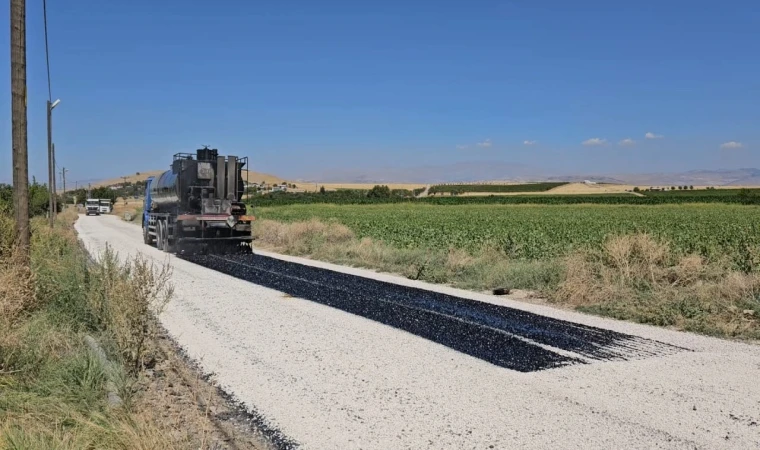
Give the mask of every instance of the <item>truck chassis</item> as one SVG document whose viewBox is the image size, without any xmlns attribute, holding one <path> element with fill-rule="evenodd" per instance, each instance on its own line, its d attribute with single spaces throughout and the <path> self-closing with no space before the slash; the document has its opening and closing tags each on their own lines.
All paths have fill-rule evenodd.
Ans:
<svg viewBox="0 0 760 450">
<path fill-rule="evenodd" d="M 170 253 L 184 254 L 205 253 L 219 254 L 240 253 L 248 254 L 252 253 L 251 221 L 255 219 L 251 216 L 217 215 L 176 215 L 165 213 L 148 213 L 146 218 L 143 222 L 143 234 L 144 244 L 155 245 L 157 249 Z"/>
</svg>

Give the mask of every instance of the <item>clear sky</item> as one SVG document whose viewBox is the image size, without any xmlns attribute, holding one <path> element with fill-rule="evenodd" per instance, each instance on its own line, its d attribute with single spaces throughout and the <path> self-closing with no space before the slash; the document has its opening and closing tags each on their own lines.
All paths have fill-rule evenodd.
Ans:
<svg viewBox="0 0 760 450">
<path fill-rule="evenodd" d="M 173 153 L 209 144 L 225 154 L 249 155 L 254 169 L 290 177 L 315 175 L 327 169 L 372 167 L 380 165 L 410 166 L 483 160 L 523 163 L 572 172 L 634 172 L 746 167 L 760 167 L 760 12 L 757 1 L 571 1 L 389 1 L 377 2 L 293 0 L 286 2 L 171 0 L 151 1 L 47 0 L 53 97 L 62 99 L 53 116 L 58 164 L 69 168 L 68 180 L 95 179 L 168 167 Z M 30 172 L 46 180 L 45 102 L 47 95 L 41 0 L 27 0 Z M 11 141 L 8 6 L 0 11 L 7 32 L 0 34 L 7 61 L 0 72 L 0 132 L 4 140 L 0 160 L 0 181 L 11 180 Z"/>
</svg>

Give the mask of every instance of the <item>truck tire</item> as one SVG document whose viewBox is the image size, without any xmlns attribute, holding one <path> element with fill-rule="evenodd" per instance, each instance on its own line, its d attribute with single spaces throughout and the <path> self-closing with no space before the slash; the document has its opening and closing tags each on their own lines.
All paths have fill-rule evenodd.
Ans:
<svg viewBox="0 0 760 450">
<path fill-rule="evenodd" d="M 153 238 L 149 233 L 149 229 L 147 225 L 143 224 L 143 235 L 144 243 L 148 245 L 154 244 L 153 243 Z"/>
<path fill-rule="evenodd" d="M 164 234 L 163 251 L 169 253 L 173 253 L 174 251 L 174 245 L 170 240 L 169 226 L 168 219 L 164 224 Z"/>
<path fill-rule="evenodd" d="M 163 251 L 163 245 L 164 241 L 163 237 L 164 233 L 164 228 L 163 221 L 159 219 L 159 220 L 156 221 L 156 248 Z"/>
</svg>

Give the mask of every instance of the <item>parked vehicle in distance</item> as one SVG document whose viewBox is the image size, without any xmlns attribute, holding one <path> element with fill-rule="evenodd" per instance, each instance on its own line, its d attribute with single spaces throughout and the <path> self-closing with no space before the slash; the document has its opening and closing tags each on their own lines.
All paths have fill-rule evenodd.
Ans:
<svg viewBox="0 0 760 450">
<path fill-rule="evenodd" d="M 96 215 L 100 215 L 100 203 L 99 199 L 87 199 L 85 203 L 85 212 L 87 216 L 92 215 L 90 214 Z"/>
<path fill-rule="evenodd" d="M 99 202 L 99 212 L 103 214 L 107 214 L 111 212 L 112 208 L 111 201 L 108 199 L 100 199 Z"/>
</svg>

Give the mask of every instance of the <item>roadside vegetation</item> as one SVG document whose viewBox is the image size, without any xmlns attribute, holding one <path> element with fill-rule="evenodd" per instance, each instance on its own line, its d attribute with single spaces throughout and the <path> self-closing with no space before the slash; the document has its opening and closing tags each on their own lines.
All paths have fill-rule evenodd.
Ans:
<svg viewBox="0 0 760 450">
<path fill-rule="evenodd" d="M 34 177 L 29 184 L 29 210 L 31 216 L 38 216 L 45 215 L 49 209 L 49 192 L 46 185 L 38 183 Z M 0 183 L 0 214 L 11 214 L 11 210 L 13 203 L 12 196 L 13 190 L 11 185 Z"/>
<path fill-rule="evenodd" d="M 462 205 L 456 208 L 419 204 L 354 205 L 321 205 L 316 204 L 258 208 L 255 246 L 289 254 L 400 274 L 411 278 L 476 290 L 509 289 L 526 290 L 554 304 L 596 314 L 723 337 L 760 339 L 760 225 L 760 209 L 754 206 L 727 204 L 686 204 L 651 206 L 581 205 L 574 206 L 550 205 Z"/>
<path fill-rule="evenodd" d="M 14 244 L 12 220 L 6 204 L 0 215 L 0 448 L 17 449 L 154 449 L 187 448 L 191 442 L 182 433 L 162 426 L 155 409 L 142 407 L 144 401 L 138 387 L 145 370 L 155 364 L 156 350 L 154 343 L 157 327 L 154 318 L 172 294 L 167 268 L 155 268 L 141 258 L 121 262 L 113 252 L 107 251 L 99 261 L 90 261 L 78 242 L 72 225 L 78 216 L 72 209 L 60 214 L 54 230 L 48 228 L 46 218 L 32 218 L 31 267 L 21 264 Z M 86 342 L 87 337 L 93 338 L 104 350 L 112 364 L 105 365 Z M 122 401 L 114 403 L 114 394 Z"/>
<path fill-rule="evenodd" d="M 570 205 L 589 204 L 612 205 L 672 205 L 692 203 L 760 204 L 760 189 L 712 189 L 676 191 L 636 191 L 637 196 L 630 193 L 609 193 L 566 195 L 552 195 L 543 191 L 532 191 L 513 192 L 469 191 L 460 193 L 473 193 L 478 192 L 491 195 L 465 196 L 455 195 L 415 197 L 422 191 L 392 190 L 382 186 L 367 190 L 353 189 L 313 192 L 278 192 L 251 195 L 246 199 L 254 208 L 259 207 L 282 206 L 308 204 L 359 205 L 384 204 L 422 204 L 448 206 L 475 205 L 518 205 L 525 204 L 548 205 Z M 503 188 L 511 187 L 507 185 L 493 185 Z M 512 193 L 517 195 L 499 195 L 505 193 Z"/>
</svg>

